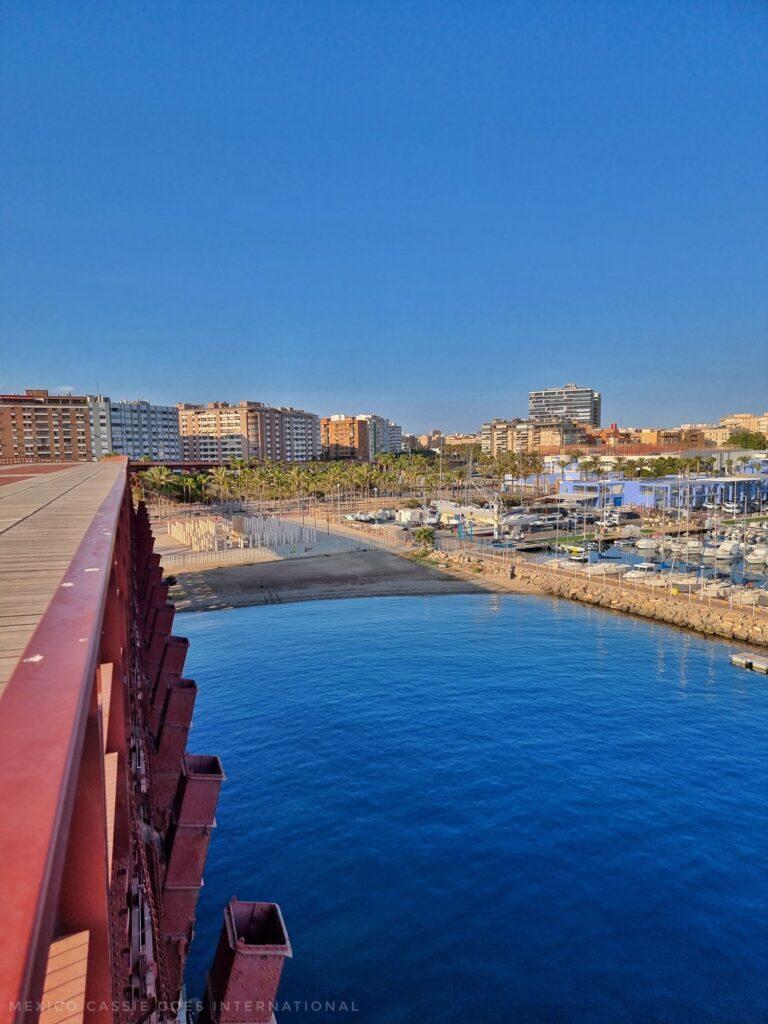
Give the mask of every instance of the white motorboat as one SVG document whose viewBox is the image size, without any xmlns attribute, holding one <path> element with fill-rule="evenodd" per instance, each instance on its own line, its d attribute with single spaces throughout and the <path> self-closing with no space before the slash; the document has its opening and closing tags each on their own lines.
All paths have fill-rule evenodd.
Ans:
<svg viewBox="0 0 768 1024">
<path fill-rule="evenodd" d="M 582 570 L 590 576 L 608 576 L 621 575 L 627 568 L 627 566 L 602 562 L 585 566 Z"/>
<path fill-rule="evenodd" d="M 695 573 L 672 573 L 665 577 L 666 582 L 672 587 L 682 592 L 688 592 L 697 589 L 701 586 L 701 581 Z"/>
<path fill-rule="evenodd" d="M 763 607 L 768 605 L 768 593 L 762 589 L 745 587 L 740 589 L 735 587 L 729 598 L 733 604 L 750 607 Z"/>
<path fill-rule="evenodd" d="M 694 539 L 684 539 L 673 542 L 670 549 L 674 553 L 680 555 L 693 556 L 697 556 L 702 554 L 704 550 L 704 546 L 701 541 Z"/>
<path fill-rule="evenodd" d="M 699 592 L 699 597 L 706 598 L 727 599 L 733 587 L 730 583 L 718 581 L 709 581 L 702 586 Z"/>
<path fill-rule="evenodd" d="M 760 544 L 745 552 L 745 563 L 752 565 L 760 565 L 768 563 L 768 545 Z"/>
<path fill-rule="evenodd" d="M 589 561 L 589 553 L 582 547 L 575 547 L 568 549 L 568 560 L 572 562 L 584 563 Z"/>
<path fill-rule="evenodd" d="M 653 538 L 641 537 L 636 540 L 635 545 L 638 550 L 656 551 L 659 547 L 659 541 Z"/>
<path fill-rule="evenodd" d="M 630 580 L 644 580 L 654 576 L 659 570 L 659 566 L 651 562 L 642 562 L 636 564 L 626 574 L 624 578 Z"/>
<path fill-rule="evenodd" d="M 741 545 L 738 540 L 725 540 L 718 547 L 715 556 L 717 560 L 726 561 L 735 561 L 741 556 L 742 550 Z"/>
</svg>

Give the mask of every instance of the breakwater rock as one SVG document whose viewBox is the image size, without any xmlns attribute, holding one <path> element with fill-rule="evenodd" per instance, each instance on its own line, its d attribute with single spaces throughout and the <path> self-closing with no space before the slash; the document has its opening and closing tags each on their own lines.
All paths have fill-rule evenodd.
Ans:
<svg viewBox="0 0 768 1024">
<path fill-rule="evenodd" d="M 672 595 L 606 581 L 557 570 L 531 562 L 520 560 L 509 565 L 492 559 L 484 559 L 465 554 L 439 552 L 432 557 L 448 569 L 451 565 L 496 577 L 504 575 L 551 595 L 643 617 L 694 630 L 707 635 L 742 641 L 755 645 L 768 646 L 768 615 L 760 612 L 754 615 L 751 608 L 729 608 L 725 601 L 706 603 L 693 595 Z"/>
</svg>

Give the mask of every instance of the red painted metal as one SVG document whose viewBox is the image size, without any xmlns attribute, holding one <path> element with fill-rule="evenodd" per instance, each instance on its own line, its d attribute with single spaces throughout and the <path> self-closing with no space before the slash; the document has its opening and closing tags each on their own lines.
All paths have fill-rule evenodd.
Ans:
<svg viewBox="0 0 768 1024">
<path fill-rule="evenodd" d="M 164 884 L 168 886 L 201 886 L 203 870 L 213 825 L 183 826 L 172 823 L 169 832 L 166 848 L 167 863 Z"/>
<path fill-rule="evenodd" d="M 118 518 L 127 516 L 125 478 L 118 479 L 99 508 L 63 579 L 75 586 L 59 589 L 45 612 L 3 694 L 0 727 L 0 851 L 0 1022 L 36 1019 L 35 1001 L 41 992 L 48 947 L 52 940 L 66 850 L 61 838 L 68 835 L 96 671 Z"/>
<path fill-rule="evenodd" d="M 223 928 L 208 978 L 206 991 L 198 1024 L 265 1024 L 271 1020 L 284 960 L 293 954 L 279 906 L 273 903 L 243 902 L 233 898 L 225 910 Z"/>
<path fill-rule="evenodd" d="M 225 776 L 219 758 L 212 755 L 198 755 L 186 754 L 183 759 L 183 767 L 175 802 L 174 815 L 177 824 L 181 826 L 198 825 L 212 825 L 215 821 L 215 812 L 221 786 Z"/>
<path fill-rule="evenodd" d="M 0 1024 L 29 1024 L 37 1020 L 49 945 L 54 936 L 87 929 L 90 937 L 86 981 L 88 1020 L 130 1024 L 171 1024 L 193 932 L 195 911 L 223 773 L 218 757 L 184 753 L 198 687 L 182 675 L 189 642 L 170 634 L 174 619 L 144 505 L 133 511 L 124 470 L 99 508 L 62 581 L 73 585 L 58 589 L 5 689 L 0 710 L 0 965 Z M 221 943 L 211 975 L 217 993 L 234 984 L 239 992 L 275 992 L 282 958 L 290 954 L 279 910 L 270 905 L 230 903 L 223 933 L 236 938 L 237 956 L 228 969 Z M 108 805 L 104 753 L 110 754 L 110 778 L 115 780 L 111 878 L 108 869 Z M 236 964 L 261 942 L 262 947 L 280 926 L 284 949 L 268 949 L 242 973 Z"/>
</svg>

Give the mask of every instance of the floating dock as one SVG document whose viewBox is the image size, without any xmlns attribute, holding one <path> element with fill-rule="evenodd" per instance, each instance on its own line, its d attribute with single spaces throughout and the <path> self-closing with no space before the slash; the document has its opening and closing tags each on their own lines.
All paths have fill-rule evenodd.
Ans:
<svg viewBox="0 0 768 1024">
<path fill-rule="evenodd" d="M 768 675 L 768 657 L 746 653 L 739 653 L 730 655 L 730 661 L 732 665 L 765 675 Z"/>
</svg>

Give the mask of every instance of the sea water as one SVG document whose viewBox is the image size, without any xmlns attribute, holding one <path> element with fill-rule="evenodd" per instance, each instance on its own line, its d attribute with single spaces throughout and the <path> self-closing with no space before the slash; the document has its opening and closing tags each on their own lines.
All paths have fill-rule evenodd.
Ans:
<svg viewBox="0 0 768 1024">
<path fill-rule="evenodd" d="M 190 996 L 200 995 L 221 924 L 221 909 L 231 897 L 279 902 L 293 948 L 280 988 L 277 1021 L 353 1021 L 368 1024 L 626 1022 L 755 1022 L 768 1020 L 768 679 L 729 666 L 729 645 L 641 620 L 547 598 L 475 595 L 314 602 L 187 615 L 176 626 L 192 640 L 187 669 L 200 686 L 189 750 L 220 755 L 226 770 L 186 978 Z"/>
</svg>

